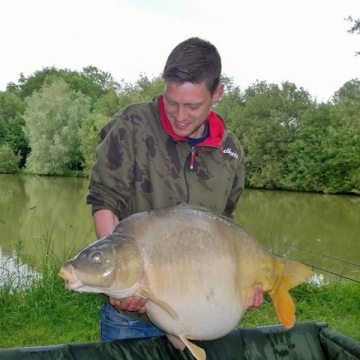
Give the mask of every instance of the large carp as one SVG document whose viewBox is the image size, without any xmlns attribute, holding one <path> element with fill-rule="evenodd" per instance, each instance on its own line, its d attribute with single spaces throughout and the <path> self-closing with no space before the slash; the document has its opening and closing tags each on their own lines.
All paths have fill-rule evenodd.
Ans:
<svg viewBox="0 0 360 360">
<path fill-rule="evenodd" d="M 280 322 L 287 328 L 292 327 L 295 321 L 295 303 L 287 290 L 305 281 L 312 273 L 309 267 L 294 261 L 274 256 L 259 243 L 246 233 L 240 225 L 228 218 L 211 212 L 203 208 L 186 205 L 181 205 L 162 209 L 139 213 L 120 221 L 112 233 L 88 246 L 72 259 L 64 263 L 59 274 L 65 280 L 66 288 L 77 291 L 100 293 L 119 299 L 136 296 L 148 299 L 146 306 L 148 316 L 155 325 L 164 332 L 175 347 L 182 350 L 187 347 L 197 360 L 206 359 L 204 350 L 187 340 L 210 340 L 220 338 L 235 329 L 245 313 L 254 284 L 261 284 L 264 292 L 269 294 Z"/>
</svg>

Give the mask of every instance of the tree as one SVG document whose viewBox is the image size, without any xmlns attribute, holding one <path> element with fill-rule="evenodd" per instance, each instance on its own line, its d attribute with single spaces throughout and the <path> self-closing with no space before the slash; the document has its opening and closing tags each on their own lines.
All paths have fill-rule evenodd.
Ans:
<svg viewBox="0 0 360 360">
<path fill-rule="evenodd" d="M 0 146 L 0 173 L 14 173 L 18 171 L 19 166 L 18 166 L 20 159 L 20 155 L 16 155 L 8 144 L 4 144 Z"/>
<path fill-rule="evenodd" d="M 246 179 L 247 185 L 252 187 L 281 188 L 288 171 L 286 157 L 287 159 L 289 146 L 294 140 L 301 115 L 313 102 L 309 94 L 303 89 L 297 89 L 294 84 L 286 82 L 282 83 L 281 87 L 274 84 L 268 84 L 263 81 L 253 84 L 245 90 L 243 97 L 244 105 L 239 114 L 238 119 L 231 121 L 235 124 L 239 124 L 242 132 L 239 136 L 245 151 L 247 176 Z"/>
<path fill-rule="evenodd" d="M 284 179 L 284 189 L 303 191 L 313 191 L 322 192 L 327 186 L 327 173 L 329 169 L 326 161 L 327 157 L 324 146 L 325 142 L 328 137 L 328 132 L 330 124 L 330 116 L 331 104 L 324 104 L 316 105 L 314 104 L 305 111 L 301 117 L 300 122 L 295 135 L 295 140 L 290 144 L 288 149 L 287 164 L 288 172 Z"/>
<path fill-rule="evenodd" d="M 28 100 L 28 106 L 24 115 L 25 125 L 25 132 L 28 137 L 31 151 L 26 163 L 26 167 L 31 173 L 42 174 L 51 174 L 62 175 L 68 169 L 77 169 L 77 167 L 82 160 L 80 149 L 80 140 L 78 135 L 78 131 L 84 118 L 88 116 L 90 105 L 90 99 L 85 96 L 80 92 L 76 92 L 70 89 L 68 84 L 63 80 L 59 79 L 49 85 L 45 83 L 40 92 L 35 92 Z"/>
<path fill-rule="evenodd" d="M 67 69 L 58 69 L 54 67 L 46 67 L 27 77 L 26 77 L 21 73 L 18 81 L 20 85 L 8 84 L 13 91 L 18 91 L 22 98 L 24 99 L 32 95 L 36 91 L 40 91 L 40 90 L 44 84 L 49 84 L 58 79 L 63 79 L 70 87 L 73 91 L 80 91 L 91 99 L 92 104 L 109 90 L 118 91 L 120 85 L 112 78 L 111 74 L 98 69 L 92 65 L 87 67 L 84 67 L 82 72 L 74 71 Z"/>
<path fill-rule="evenodd" d="M 328 158 L 328 164 L 332 171 L 332 175 L 329 182 L 329 187 L 332 192 L 349 192 L 360 193 L 360 121 L 359 117 L 360 111 L 360 80 L 354 80 L 344 84 L 344 86 L 337 92 L 340 94 L 339 100 L 331 110 L 331 126 L 329 130 L 329 136 L 326 146 Z"/>
<path fill-rule="evenodd" d="M 217 112 L 226 120 L 227 128 L 232 131 L 240 140 L 244 130 L 241 123 L 239 121 L 244 105 L 243 95 L 239 87 L 234 85 L 233 79 L 226 77 L 222 77 L 221 82 L 225 85 L 225 89 L 223 95 L 219 101 L 215 104 L 214 109 Z"/>
<path fill-rule="evenodd" d="M 24 166 L 26 157 L 29 151 L 28 143 L 22 128 L 24 124 L 22 117 L 25 110 L 26 104 L 21 98 L 19 94 L 15 91 L 13 92 L 8 90 L 5 92 L 0 92 L 0 145 L 7 143 L 15 154 L 20 154 L 21 158 L 20 166 Z"/>
<path fill-rule="evenodd" d="M 16 94 L 7 91 L 5 92 L 0 92 L 0 118 L 7 124 L 10 118 L 15 118 L 17 114 L 23 114 L 26 106 L 25 102 Z M 0 141 L 6 134 L 6 130 L 0 130 Z"/>
<path fill-rule="evenodd" d="M 108 117 L 108 118 L 112 117 L 115 113 L 119 111 L 120 107 L 120 99 L 116 92 L 112 90 L 109 90 L 103 95 L 99 98 L 97 100 L 94 105 L 94 112 L 102 114 Z"/>
<path fill-rule="evenodd" d="M 95 150 L 99 142 L 99 133 L 101 129 L 110 119 L 113 115 L 121 109 L 135 102 L 149 101 L 153 96 L 162 92 L 164 84 L 161 77 L 157 77 L 149 80 L 147 76 L 141 73 L 139 78 L 134 85 L 123 82 L 119 88 L 119 95 L 113 90 L 109 90 L 99 98 L 94 104 L 94 111 L 83 121 L 80 132 L 79 132 L 81 140 L 81 149 L 84 159 L 84 170 L 88 172 L 91 168 L 95 161 Z"/>
<path fill-rule="evenodd" d="M 334 95 L 332 99 L 332 101 L 336 104 L 342 103 L 348 106 L 352 106 L 360 103 L 360 79 L 356 78 L 346 82 Z"/>
<path fill-rule="evenodd" d="M 352 34 L 360 34 L 360 19 L 353 19 L 350 15 L 349 17 L 344 20 L 346 20 L 352 23 L 352 27 L 347 31 Z M 357 52 L 354 54 L 359 55 L 360 55 L 360 52 Z"/>
<path fill-rule="evenodd" d="M 24 168 L 26 161 L 27 156 L 30 152 L 30 148 L 29 146 L 28 139 L 25 134 L 23 129 L 25 124 L 23 117 L 19 112 L 15 117 L 9 119 L 7 123 L 7 131 L 5 139 L 5 142 L 10 146 L 14 153 L 20 155 L 20 161 L 19 166 Z"/>
<path fill-rule="evenodd" d="M 291 144 L 289 149 L 288 164 L 289 172 L 285 182 L 285 188 L 294 189 L 302 191 L 319 191 L 329 193 L 360 193 L 360 123 L 359 119 L 360 107 L 360 81 L 353 80 L 346 83 L 334 94 L 333 103 L 315 105 L 309 108 L 303 115 L 297 132 L 295 141 Z"/>
<path fill-rule="evenodd" d="M 139 102 L 148 101 L 154 96 L 163 92 L 164 87 L 164 83 L 163 79 L 159 76 L 149 80 L 145 74 L 140 74 L 139 79 L 134 83 L 136 84 L 122 83 L 120 84 L 119 97 L 119 103 L 120 109 L 133 103 Z"/>
<path fill-rule="evenodd" d="M 106 72 L 103 71 L 94 66 L 88 66 L 83 68 L 81 75 L 88 79 L 93 86 L 96 86 L 104 91 L 113 90 L 113 91 L 117 91 L 119 86 L 119 84 L 115 81 L 110 73 Z"/>
<path fill-rule="evenodd" d="M 42 87 L 45 83 L 47 77 L 50 76 L 54 76 L 54 75 L 58 76 L 61 71 L 54 67 L 46 67 L 41 70 L 35 71 L 35 73 L 27 77 L 21 72 L 18 80 L 18 84 L 19 92 L 22 98 L 25 99 L 30 96 L 36 91 L 40 91 Z"/>
<path fill-rule="evenodd" d="M 108 117 L 102 114 L 98 113 L 92 113 L 84 119 L 80 128 L 79 135 L 81 143 L 80 148 L 84 159 L 83 168 L 85 172 L 89 172 L 95 161 L 95 151 L 100 141 L 99 133 L 102 128 L 107 122 L 109 119 Z"/>
</svg>

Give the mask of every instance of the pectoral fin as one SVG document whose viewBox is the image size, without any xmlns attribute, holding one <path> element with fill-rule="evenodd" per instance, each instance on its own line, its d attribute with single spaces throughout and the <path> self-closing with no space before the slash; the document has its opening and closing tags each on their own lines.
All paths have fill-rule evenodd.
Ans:
<svg viewBox="0 0 360 360">
<path fill-rule="evenodd" d="M 182 341 L 189 350 L 196 360 L 206 360 L 206 354 L 204 350 L 203 349 L 187 340 L 184 336 L 181 335 L 179 336 Z"/>
<path fill-rule="evenodd" d="M 148 287 L 143 287 L 143 286 L 138 289 L 138 291 L 139 293 L 148 299 L 162 308 L 175 320 L 177 320 L 179 319 L 177 314 L 171 307 L 171 306 L 157 298 Z"/>
<path fill-rule="evenodd" d="M 196 345 L 187 340 L 183 335 L 179 335 L 179 337 L 173 335 L 167 334 L 166 335 L 169 340 L 175 348 L 180 350 L 183 351 L 185 347 L 186 346 L 189 350 L 196 360 L 206 360 L 206 354 L 204 350 Z"/>
<path fill-rule="evenodd" d="M 178 337 L 174 335 L 166 334 L 167 337 L 174 347 L 179 350 L 182 351 L 185 349 L 185 345 L 183 341 Z"/>
</svg>

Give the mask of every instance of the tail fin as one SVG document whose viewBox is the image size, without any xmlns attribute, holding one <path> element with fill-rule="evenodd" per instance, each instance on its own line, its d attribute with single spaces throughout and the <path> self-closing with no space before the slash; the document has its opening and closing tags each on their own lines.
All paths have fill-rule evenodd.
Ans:
<svg viewBox="0 0 360 360">
<path fill-rule="evenodd" d="M 295 305 L 293 299 L 288 290 L 307 280 L 312 275 L 312 271 L 308 266 L 292 260 L 278 258 L 276 261 L 276 270 L 279 276 L 277 283 L 274 288 L 269 293 L 278 318 L 285 328 L 291 328 L 295 322 Z"/>
</svg>

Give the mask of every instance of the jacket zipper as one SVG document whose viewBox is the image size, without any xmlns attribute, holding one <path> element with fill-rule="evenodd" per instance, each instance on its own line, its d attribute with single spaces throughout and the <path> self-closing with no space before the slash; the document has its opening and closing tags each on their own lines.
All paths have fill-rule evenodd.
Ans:
<svg viewBox="0 0 360 360">
<path fill-rule="evenodd" d="M 221 151 L 223 151 L 223 147 L 221 145 L 217 146 L 208 146 L 208 145 L 205 147 L 199 146 L 201 147 L 193 146 L 191 147 L 190 156 L 190 167 L 189 165 L 190 170 L 193 170 L 195 161 L 195 156 L 198 155 L 199 152 L 202 152 L 207 151 L 206 148 L 217 148 Z"/>
<path fill-rule="evenodd" d="M 197 150 L 196 147 L 193 146 L 191 149 L 190 156 L 190 170 L 193 170 L 195 160 L 196 150 Z"/>
<path fill-rule="evenodd" d="M 193 170 L 195 161 L 195 157 L 198 153 L 199 152 L 206 151 L 204 148 L 200 147 L 192 146 L 190 152 L 190 162 L 189 166 L 190 170 Z M 186 174 L 187 172 L 185 170 L 185 180 L 187 191 L 187 198 L 186 202 L 189 202 L 189 186 L 186 178 L 187 178 Z M 209 147 L 216 147 L 221 150 L 222 148 L 221 144 L 220 146 L 206 146 Z M 185 164 L 184 166 L 186 166 Z"/>
</svg>

